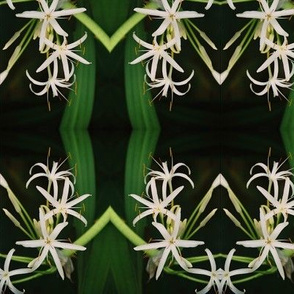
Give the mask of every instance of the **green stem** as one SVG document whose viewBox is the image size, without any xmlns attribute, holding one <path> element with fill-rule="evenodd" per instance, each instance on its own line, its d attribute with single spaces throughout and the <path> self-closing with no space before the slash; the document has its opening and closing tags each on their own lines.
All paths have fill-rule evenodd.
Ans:
<svg viewBox="0 0 294 294">
<path fill-rule="evenodd" d="M 55 272 L 56 272 L 56 267 L 51 267 L 47 269 L 48 270 L 38 272 L 33 275 L 29 276 L 25 278 L 13 281 L 13 284 L 16 284 L 26 282 L 30 280 L 32 280 L 45 275 L 51 274 Z"/>
<path fill-rule="evenodd" d="M 246 282 L 252 280 L 256 278 L 275 273 L 277 270 L 277 268 L 273 267 L 265 271 L 261 271 L 256 273 L 253 275 L 246 278 L 241 279 L 234 281 L 234 285 L 235 284 Z"/>
<path fill-rule="evenodd" d="M 17 261 L 18 262 L 27 264 L 31 262 L 33 259 L 34 258 L 19 256 L 12 256 L 12 258 L 11 258 L 13 261 Z M 7 254 L 1 254 L 0 252 L 0 258 L 6 258 L 7 256 Z"/>
<path fill-rule="evenodd" d="M 227 67 L 226 71 L 230 71 L 242 55 L 245 51 L 249 45 L 255 33 L 255 27 L 257 23 L 257 20 L 253 19 L 246 24 L 244 28 L 241 29 L 242 32 L 245 27 L 249 26 L 249 28 L 246 34 L 238 47 L 240 47 L 241 45 L 242 48 L 238 54 L 232 62 L 230 60 L 228 68 Z M 250 23 L 250 27 L 249 25 Z"/>
<path fill-rule="evenodd" d="M 204 55 L 201 51 L 200 49 L 201 47 L 204 51 L 204 47 L 201 44 L 197 37 L 195 35 L 193 31 L 193 29 L 190 23 L 189 22 L 185 22 L 187 29 L 187 35 L 188 39 L 191 43 L 193 47 L 197 53 L 206 65 L 211 72 L 212 74 L 214 70 L 212 63 L 209 57 L 205 56 Z"/>
<path fill-rule="evenodd" d="M 109 37 L 101 27 L 92 19 L 85 13 L 77 13 L 79 14 L 75 14 L 74 17 L 92 32 L 97 39 L 109 50 L 108 48 L 110 47 L 110 39 Z M 67 2 L 61 7 L 64 9 L 73 9 L 77 7 L 74 4 Z"/>
<path fill-rule="evenodd" d="M 31 218 L 24 207 L 13 192 L 9 187 L 6 188 L 8 195 L 8 196 L 16 211 L 20 216 L 26 227 L 28 231 L 27 231 L 23 228 L 24 229 L 19 228 L 24 231 L 26 235 L 28 235 L 31 239 L 35 239 L 36 234 L 34 230 L 34 226 L 33 222 Z"/>
<path fill-rule="evenodd" d="M 133 231 L 118 215 L 111 207 L 107 208 L 110 210 L 110 219 L 113 224 L 123 236 L 124 236 L 132 243 L 137 246 L 140 245 L 146 244 L 145 240 L 144 240 Z"/>
<path fill-rule="evenodd" d="M 127 33 L 141 21 L 146 17 L 146 15 L 139 13 L 135 13 L 117 29 L 117 30 L 110 38 L 110 43 L 108 49 L 110 53 L 116 46 L 124 37 Z M 156 3 L 150 2 L 143 8 L 148 9 L 154 9 L 159 7 Z"/>
<path fill-rule="evenodd" d="M 30 25 L 25 35 L 22 39 L 20 43 L 16 48 L 19 47 L 21 48 L 19 52 L 18 52 L 16 56 L 14 56 L 13 60 L 9 60 L 8 65 L 6 69 L 9 72 L 14 65 L 20 57 L 28 45 L 31 40 L 32 40 L 34 32 L 33 28 L 35 23 L 36 23 L 36 20 L 31 20 L 29 21 Z M 27 24 L 26 24 L 25 27 L 29 25 Z M 21 30 L 22 32 L 22 29 Z"/>
<path fill-rule="evenodd" d="M 212 195 L 213 190 L 211 187 L 208 191 L 196 207 L 189 218 L 187 222 L 185 233 L 183 238 L 186 239 L 190 239 L 195 232 L 195 229 L 191 234 L 191 231 L 196 223 L 201 214 L 202 214 Z M 204 208 L 200 209 L 204 202 L 207 202 Z M 206 199 L 209 198 L 208 200 Z"/>
<path fill-rule="evenodd" d="M 125 237 L 132 243 L 135 245 L 141 245 L 147 243 L 140 237 L 131 229 L 129 227 L 118 215 L 112 208 L 110 205 L 107 210 L 103 214 L 83 235 L 74 242 L 74 244 L 81 245 L 83 246 L 89 243 L 94 237 L 98 235 L 103 228 L 110 222 L 118 229 L 121 234 Z M 63 250 L 63 253 L 67 256 L 71 255 L 76 251 L 70 250 Z M 158 251 L 154 250 L 148 250 L 148 255 L 153 255 Z"/>
<path fill-rule="evenodd" d="M 110 53 L 116 46 L 125 36 L 130 30 L 146 17 L 146 15 L 138 13 L 133 14 L 128 20 L 123 23 L 110 38 L 101 27 L 92 19 L 85 13 L 80 13 L 73 16 L 78 20 L 94 34 L 96 38 L 100 41 Z M 158 5 L 156 3 L 150 2 L 143 8 L 150 9 L 158 8 Z M 76 6 L 70 3 L 65 3 L 63 6 L 64 9 L 72 9 L 76 7 Z"/>
<path fill-rule="evenodd" d="M 240 211 L 237 211 L 243 220 L 246 226 L 249 230 L 250 232 L 250 236 L 251 234 L 253 238 L 251 239 L 257 239 L 259 238 L 257 232 L 256 232 L 254 223 L 250 215 L 246 209 L 238 198 L 233 191 L 229 188 L 228 192 L 230 195 L 230 199 L 234 199 L 240 208 Z"/>
</svg>

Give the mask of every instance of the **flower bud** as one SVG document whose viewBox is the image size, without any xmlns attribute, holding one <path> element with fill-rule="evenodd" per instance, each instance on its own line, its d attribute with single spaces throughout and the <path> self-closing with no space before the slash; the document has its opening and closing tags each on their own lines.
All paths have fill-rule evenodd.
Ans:
<svg viewBox="0 0 294 294">
<path fill-rule="evenodd" d="M 199 228 L 204 227 L 208 222 L 214 215 L 217 210 L 217 208 L 213 209 L 200 223 Z"/>
<path fill-rule="evenodd" d="M 241 228 L 242 227 L 241 224 L 232 213 L 228 210 L 224 208 L 223 209 L 225 213 L 236 226 Z"/>
<path fill-rule="evenodd" d="M 20 228 L 21 226 L 19 222 L 7 209 L 3 208 L 3 210 L 6 216 L 12 221 L 15 226 Z"/>
</svg>

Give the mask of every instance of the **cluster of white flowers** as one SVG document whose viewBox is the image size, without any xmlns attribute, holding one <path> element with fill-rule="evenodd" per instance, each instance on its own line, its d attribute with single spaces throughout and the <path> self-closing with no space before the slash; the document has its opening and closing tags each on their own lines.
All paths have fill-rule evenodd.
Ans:
<svg viewBox="0 0 294 294">
<path fill-rule="evenodd" d="M 153 220 L 152 224 L 160 233 L 164 239 L 147 244 L 138 246 L 133 249 L 138 250 L 146 250 L 162 248 L 157 255 L 150 258 L 148 268 L 150 268 L 149 275 L 153 278 L 154 272 L 157 266 L 156 275 L 156 280 L 159 277 L 170 254 L 170 252 L 180 266 L 185 270 L 192 266 L 191 263 L 182 256 L 179 247 L 187 248 L 188 247 L 195 247 L 205 243 L 201 241 L 183 240 L 181 238 L 185 229 L 186 220 L 181 221 L 181 208 L 177 204 L 169 208 L 177 195 L 183 190 L 184 186 L 181 186 L 173 190 L 172 181 L 173 177 L 180 177 L 185 179 L 194 187 L 193 181 L 191 179 L 187 174 L 181 172 L 177 172 L 178 168 L 183 167 L 187 168 L 188 173 L 190 174 L 190 170 L 185 164 L 181 163 L 171 166 L 170 171 L 166 161 L 161 164 L 157 162 L 161 169 L 161 171 L 152 170 L 145 176 L 145 181 L 150 177 L 149 181 L 146 184 L 146 197 L 133 194 L 129 195 L 139 202 L 145 205 L 144 210 L 134 219 L 133 224 L 134 225 L 144 217 L 151 215 L 153 216 Z M 158 183 L 162 185 L 159 193 L 158 189 Z"/>
<path fill-rule="evenodd" d="M 36 185 L 37 189 L 46 200 L 46 204 L 40 205 L 38 214 L 40 219 L 29 219 L 28 214 L 10 188 L 4 177 L 0 173 L 0 185 L 6 189 L 9 197 L 16 211 L 23 220 L 26 227 L 22 226 L 15 216 L 4 208 L 4 211 L 11 221 L 25 233 L 31 240 L 17 241 L 15 244 L 30 248 L 38 248 L 38 255 L 28 263 L 28 267 L 14 270 L 9 270 L 9 266 L 15 250 L 14 248 L 9 251 L 6 258 L 3 269 L 0 269 L 0 292 L 4 293 L 7 287 L 14 293 L 24 293 L 15 287 L 10 279 L 13 276 L 23 274 L 30 274 L 36 270 L 43 264 L 49 265 L 51 268 L 54 263 L 61 278 L 64 279 L 65 275 L 69 278 L 73 270 L 73 265 L 70 257 L 64 254 L 62 249 L 77 251 L 83 251 L 87 249 L 83 246 L 74 244 L 57 239 L 61 232 L 68 224 L 68 216 L 71 215 L 77 218 L 87 225 L 87 221 L 77 210 L 76 205 L 90 196 L 90 194 L 86 194 L 78 197 L 74 197 L 74 191 L 75 177 L 70 170 L 59 170 L 62 165 L 54 161 L 51 170 L 48 164 L 38 163 L 33 166 L 30 171 L 31 177 L 28 181 L 26 187 L 35 179 L 41 177 L 45 177 L 48 181 L 46 189 Z M 32 174 L 34 167 L 40 167 L 42 171 Z M 61 192 L 60 186 L 64 187 Z"/>
<path fill-rule="evenodd" d="M 190 177 L 190 170 L 188 166 L 183 163 L 173 164 L 169 170 L 167 162 L 160 163 L 156 162 L 161 170 L 152 170 L 145 176 L 146 190 L 146 197 L 133 194 L 129 195 L 139 202 L 145 205 L 144 210 L 133 221 L 134 226 L 140 219 L 149 215 L 153 215 L 153 220 L 152 224 L 159 232 L 163 238 L 147 244 L 136 246 L 135 251 L 142 250 L 147 251 L 157 249 L 161 249 L 150 256 L 146 269 L 151 279 L 154 275 L 157 280 L 162 272 L 168 260 L 175 260 L 180 267 L 190 274 L 209 276 L 210 280 L 205 288 L 196 292 L 201 294 L 208 293 L 212 287 L 219 293 L 224 293 L 227 287 L 235 293 L 243 293 L 236 288 L 231 280 L 232 276 L 251 273 L 253 269 L 243 268 L 230 271 L 230 265 L 235 249 L 230 251 L 225 262 L 224 270 L 223 268 L 216 269 L 216 263 L 214 257 L 209 249 L 205 250 L 211 265 L 211 271 L 193 267 L 189 260 L 184 258 L 180 248 L 189 248 L 204 244 L 205 242 L 186 239 L 182 239 L 186 232 L 187 226 L 187 219 L 181 221 L 181 206 L 173 204 L 175 199 L 185 187 L 183 185 L 175 189 L 172 184 L 173 177 L 180 177 L 188 181 L 194 189 L 194 184 Z M 226 181 L 221 174 L 216 178 L 200 206 L 201 213 L 205 210 L 207 204 L 211 198 L 212 192 L 216 187 L 221 186 L 227 187 Z M 217 209 L 213 209 L 203 220 L 199 227 L 204 226 L 214 215 Z M 176 171 L 181 167 L 186 168 L 187 173 Z M 169 267 L 173 262 L 169 262 Z M 170 252 L 172 256 L 169 258 Z"/>
<path fill-rule="evenodd" d="M 166 98 L 170 89 L 172 95 L 171 102 L 171 107 L 173 100 L 173 94 L 181 96 L 185 95 L 190 89 L 190 83 L 188 86 L 187 90 L 181 93 L 176 87 L 187 84 L 192 78 L 194 74 L 194 70 L 186 80 L 178 82 L 174 81 L 172 76 L 174 69 L 180 72 L 184 72 L 184 70 L 174 59 L 175 55 L 181 52 L 181 46 L 182 38 L 186 38 L 186 32 L 182 19 L 197 18 L 202 17 L 205 15 L 194 11 L 180 11 L 183 0 L 174 0 L 171 6 L 167 0 L 157 1 L 161 9 L 134 8 L 136 12 L 158 18 L 163 20 L 161 24 L 152 35 L 153 39 L 151 45 L 137 37 L 135 33 L 133 35 L 134 39 L 141 46 L 147 49 L 145 53 L 134 60 L 129 64 L 136 64 L 147 59 L 145 80 L 147 85 L 151 88 L 162 88 L 158 94 L 154 99 L 160 94 Z M 158 74 L 158 66 L 161 62 L 161 70 Z"/>
<path fill-rule="evenodd" d="M 259 49 L 262 54 L 266 55 L 266 61 L 257 69 L 257 73 L 267 70 L 268 74 L 268 79 L 264 82 L 254 79 L 247 70 L 247 75 L 252 83 L 250 86 L 251 90 L 257 95 L 261 96 L 267 94 L 268 103 L 270 108 L 270 91 L 272 91 L 274 97 L 281 95 L 286 99 L 285 95 L 281 92 L 281 88 L 289 88 L 294 84 L 290 82 L 294 74 L 293 60 L 294 56 L 294 43 L 289 43 L 289 33 L 285 31 L 279 23 L 277 19 L 282 19 L 291 18 L 294 14 L 294 9 L 281 9 L 282 1 L 278 0 L 271 1 L 267 0 L 257 0 L 260 10 L 254 11 L 247 11 L 237 14 L 237 17 L 253 19 L 259 20 L 256 24 L 255 34 L 254 38 L 259 38 Z M 253 84 L 264 87 L 260 92 L 253 90 Z"/>
<path fill-rule="evenodd" d="M 281 277 L 285 280 L 285 273 L 283 267 L 287 262 L 292 264 L 291 270 L 294 267 L 290 257 L 286 258 L 285 253 L 280 249 L 290 249 L 294 254 L 294 244 L 290 242 L 286 242 L 277 239 L 282 232 L 289 224 L 287 220 L 289 215 L 294 215 L 294 202 L 293 198 L 294 192 L 294 184 L 290 178 L 294 174 L 289 170 L 279 171 L 280 167 L 278 163 L 274 162 L 272 170 L 263 163 L 259 163 L 254 166 L 259 166 L 265 171 L 253 175 L 248 182 L 247 186 L 254 180 L 259 177 L 268 177 L 269 183 L 267 190 L 260 186 L 256 187 L 267 200 L 267 205 L 262 205 L 259 210 L 260 219 L 255 221 L 256 230 L 259 240 L 238 241 L 237 244 L 253 248 L 261 248 L 258 257 L 252 261 L 248 266 L 255 270 L 258 269 L 265 261 L 270 259 L 272 257 Z M 283 193 L 280 192 L 280 185 L 283 184 Z M 287 276 L 291 279 L 291 273 L 286 272 Z M 271 257 L 269 255 L 271 252 Z"/>
<path fill-rule="evenodd" d="M 21 13 L 17 13 L 15 17 L 30 19 L 28 23 L 9 40 L 3 48 L 4 50 L 10 47 L 20 35 L 26 26 L 30 29 L 33 24 L 33 31 L 31 37 L 39 39 L 39 53 L 46 55 L 46 60 L 37 68 L 36 72 L 39 73 L 46 69 L 48 76 L 47 80 L 43 82 L 36 80 L 26 71 L 26 74 L 31 83 L 30 88 L 33 93 L 39 96 L 47 94 L 47 101 L 50 110 L 49 95 L 51 89 L 53 97 L 61 95 L 65 98 L 61 91 L 62 88 L 70 88 L 75 81 L 74 69 L 75 69 L 74 61 L 86 64 L 91 64 L 88 61 L 74 52 L 76 47 L 80 46 L 87 37 L 86 32 L 83 37 L 72 43 L 68 43 L 68 34 L 60 25 L 56 20 L 86 11 L 86 8 L 60 9 L 64 1 L 57 0 L 53 0 L 49 6 L 46 0 L 37 0 L 39 10 L 33 11 L 26 11 Z M 8 63 L 7 67 L 0 75 L 0 85 L 4 81 L 13 65 L 19 57 L 24 48 L 20 45 L 18 45 Z M 39 91 L 34 90 L 32 84 L 43 88 Z M 7 1 L 10 8 L 15 9 L 11 1 Z"/>
<path fill-rule="evenodd" d="M 291 258 L 294 254 L 294 244 L 286 240 L 278 240 L 280 233 L 290 224 L 287 220 L 289 215 L 294 215 L 294 183 L 290 180 L 291 170 L 280 170 L 283 163 L 274 162 L 272 169 L 262 163 L 258 163 L 252 167 L 250 171 L 251 177 L 248 182 L 247 186 L 259 177 L 268 177 L 268 190 L 258 186 L 256 187 L 268 201 L 268 205 L 261 205 L 259 209 L 259 220 L 252 219 L 238 198 L 234 194 L 225 178 L 220 174 L 216 177 L 207 193 L 199 203 L 193 215 L 201 214 L 205 209 L 212 196 L 214 189 L 220 186 L 226 189 L 235 209 L 245 222 L 248 229 L 243 227 L 234 215 L 225 208 L 224 211 L 237 227 L 241 228 L 252 240 L 237 241 L 236 244 L 246 247 L 259 248 L 260 251 L 257 258 L 234 256 L 236 249 L 232 248 L 227 255 L 223 268 L 217 268 L 216 258 L 223 257 L 222 253 L 213 255 L 209 249 L 205 249 L 206 257 L 210 264 L 211 270 L 200 268 L 191 263 L 189 258 L 184 258 L 180 248 L 196 247 L 205 243 L 201 241 L 189 240 L 191 236 L 207 223 L 214 215 L 217 209 L 213 209 L 202 221 L 196 230 L 192 227 L 196 224 L 192 217 L 181 221 L 181 206 L 174 203 L 175 198 L 182 192 L 184 185 L 174 189 L 172 182 L 174 177 L 180 177 L 188 181 L 194 189 L 194 184 L 190 177 L 190 170 L 188 166 L 182 163 L 175 164 L 169 169 L 167 162 L 160 163 L 156 161 L 161 170 L 152 170 L 145 176 L 146 196 L 131 194 L 129 195 L 144 205 L 142 212 L 133 221 L 134 225 L 144 217 L 152 215 L 153 219 L 152 225 L 157 229 L 163 238 L 154 240 L 147 244 L 136 246 L 134 250 L 145 250 L 150 256 L 146 268 L 151 279 L 154 275 L 158 279 L 166 265 L 170 268 L 174 260 L 186 272 L 185 276 L 193 280 L 190 274 L 210 277 L 205 288 L 195 293 L 204 294 L 214 289 L 215 293 L 222 294 L 228 289 L 234 293 L 241 294 L 246 291 L 237 289 L 231 278 L 240 275 L 254 276 L 256 271 L 264 264 L 278 270 L 281 277 L 285 280 L 285 273 L 290 280 L 294 266 Z M 247 260 L 251 260 L 247 267 L 237 268 L 230 270 L 231 263 L 234 259 L 243 263 Z M 257 167 L 261 167 L 263 171 L 252 174 Z M 177 171 L 180 167 L 185 168 L 187 173 Z M 280 187 L 283 183 L 283 191 L 282 196 Z"/>
</svg>

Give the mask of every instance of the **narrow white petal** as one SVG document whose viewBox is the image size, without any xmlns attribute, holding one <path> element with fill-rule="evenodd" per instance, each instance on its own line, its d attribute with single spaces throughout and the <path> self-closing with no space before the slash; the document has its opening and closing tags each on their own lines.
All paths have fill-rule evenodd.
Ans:
<svg viewBox="0 0 294 294">
<path fill-rule="evenodd" d="M 162 11 L 151 9 L 139 8 L 135 8 L 134 10 L 135 12 L 147 15 L 160 17 L 162 18 L 166 18 L 168 15 L 166 11 Z"/>
<path fill-rule="evenodd" d="M 61 262 L 55 248 L 51 248 L 50 246 L 50 249 L 49 249 L 55 263 L 57 269 L 62 279 L 64 279 L 64 272 L 62 267 Z"/>
<path fill-rule="evenodd" d="M 57 17 L 64 16 L 68 16 L 84 12 L 87 10 L 84 8 L 76 8 L 74 9 L 67 9 L 59 11 L 54 11 L 53 15 L 57 18 Z"/>
<path fill-rule="evenodd" d="M 170 251 L 170 248 L 166 248 L 163 253 L 160 260 L 156 273 L 156 280 L 158 279 L 163 269 L 165 264 Z"/>
<path fill-rule="evenodd" d="M 60 233 L 68 224 L 68 222 L 62 222 L 64 223 L 60 223 L 57 225 L 56 226 L 50 235 L 50 239 L 53 240 L 55 240 Z"/>
<path fill-rule="evenodd" d="M 24 11 L 26 12 L 16 14 L 16 17 L 25 18 L 42 19 L 46 18 L 45 17 L 45 13 L 40 11 Z"/>
<path fill-rule="evenodd" d="M 135 252 L 136 251 L 138 251 L 145 250 L 143 251 L 150 250 L 166 247 L 168 245 L 166 241 L 162 241 L 160 242 L 149 243 L 147 244 L 141 245 L 134 247 Z"/>
<path fill-rule="evenodd" d="M 205 15 L 201 13 L 199 13 L 195 11 L 178 11 L 176 14 L 176 18 L 178 19 L 191 18 L 195 18 L 204 17 Z"/>
</svg>

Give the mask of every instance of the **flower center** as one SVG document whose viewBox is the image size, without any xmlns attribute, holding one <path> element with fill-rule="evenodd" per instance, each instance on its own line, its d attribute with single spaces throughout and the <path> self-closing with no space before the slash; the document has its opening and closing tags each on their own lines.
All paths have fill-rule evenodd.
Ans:
<svg viewBox="0 0 294 294">
<path fill-rule="evenodd" d="M 45 241 L 45 244 L 50 245 L 51 243 L 51 239 L 47 237 L 44 241 Z"/>
</svg>

